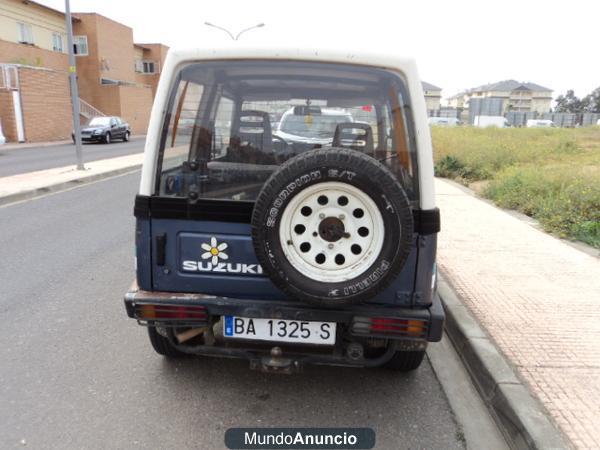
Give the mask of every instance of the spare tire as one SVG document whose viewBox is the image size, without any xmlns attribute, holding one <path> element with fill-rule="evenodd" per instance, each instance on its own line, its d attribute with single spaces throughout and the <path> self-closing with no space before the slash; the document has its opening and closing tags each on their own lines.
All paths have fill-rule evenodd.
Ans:
<svg viewBox="0 0 600 450">
<path fill-rule="evenodd" d="M 287 161 L 267 180 L 257 198 L 252 216 L 252 235 L 255 252 L 264 271 L 278 288 L 290 296 L 319 306 L 334 307 L 358 303 L 374 296 L 391 283 L 401 270 L 410 252 L 413 232 L 412 211 L 405 191 L 390 170 L 372 157 L 354 150 L 339 148 L 327 148 L 308 151 Z"/>
</svg>

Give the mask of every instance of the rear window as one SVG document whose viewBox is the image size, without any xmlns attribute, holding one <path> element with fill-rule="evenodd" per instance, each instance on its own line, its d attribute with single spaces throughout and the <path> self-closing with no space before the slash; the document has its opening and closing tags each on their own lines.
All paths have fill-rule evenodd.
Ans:
<svg viewBox="0 0 600 450">
<path fill-rule="evenodd" d="M 278 166 L 293 157 L 311 149 L 335 146 L 352 148 L 370 155 L 387 165 L 398 177 L 412 201 L 417 199 L 416 168 L 408 99 L 403 81 L 398 74 L 385 70 L 351 65 L 279 61 L 229 61 L 190 64 L 181 70 L 173 87 L 163 128 L 157 176 L 156 194 L 165 197 L 183 197 L 224 200 L 254 201 L 264 182 Z"/>
</svg>

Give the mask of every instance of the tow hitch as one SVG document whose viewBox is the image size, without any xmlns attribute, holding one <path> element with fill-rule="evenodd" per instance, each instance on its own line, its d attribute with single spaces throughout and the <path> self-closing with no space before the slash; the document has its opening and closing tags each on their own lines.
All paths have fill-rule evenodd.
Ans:
<svg viewBox="0 0 600 450">
<path fill-rule="evenodd" d="M 283 353 L 281 348 L 276 346 L 271 349 L 269 356 L 265 356 L 259 359 L 254 359 L 250 360 L 250 368 L 253 370 L 259 370 L 268 373 L 274 373 L 291 374 L 295 372 L 299 372 L 301 369 L 300 361 L 285 357 L 282 356 Z"/>
</svg>

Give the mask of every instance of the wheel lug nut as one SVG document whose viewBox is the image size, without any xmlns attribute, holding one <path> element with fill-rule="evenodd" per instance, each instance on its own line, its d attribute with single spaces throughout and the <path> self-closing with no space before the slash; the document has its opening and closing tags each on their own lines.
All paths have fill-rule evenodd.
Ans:
<svg viewBox="0 0 600 450">
<path fill-rule="evenodd" d="M 346 215 L 343 214 L 339 215 L 339 219 L 342 220 L 346 219 L 345 218 L 345 216 Z"/>
<path fill-rule="evenodd" d="M 319 215 L 319 219 L 323 219 L 325 218 L 325 214 L 321 213 Z"/>
<path fill-rule="evenodd" d="M 335 244 L 332 243 L 328 244 L 328 248 L 331 249 L 335 248 L 334 247 L 334 245 Z"/>
</svg>

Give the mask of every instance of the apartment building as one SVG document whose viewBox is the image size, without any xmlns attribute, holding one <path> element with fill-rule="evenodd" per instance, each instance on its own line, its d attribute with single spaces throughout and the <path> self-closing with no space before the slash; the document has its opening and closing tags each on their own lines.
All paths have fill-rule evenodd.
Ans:
<svg viewBox="0 0 600 450">
<path fill-rule="evenodd" d="M 499 82 L 484 85 L 461 92 L 449 98 L 448 99 L 448 105 L 453 108 L 458 108 L 467 109 L 470 99 L 499 99 L 502 105 L 502 112 L 505 113 L 510 111 L 519 112 L 529 112 L 546 113 L 550 111 L 552 99 L 552 90 L 534 83 L 528 82 L 519 82 L 515 80 L 505 80 Z"/>
<path fill-rule="evenodd" d="M 0 117 L 5 135 L 9 141 L 24 141 L 31 142 L 69 138 L 72 127 L 68 73 L 66 26 L 64 13 L 30 0 L 0 0 Z M 133 29 L 97 13 L 73 13 L 72 19 L 78 83 L 83 122 L 92 115 L 119 115 L 129 122 L 134 133 L 145 133 L 158 79 L 168 48 L 161 44 L 134 44 Z"/>
</svg>

